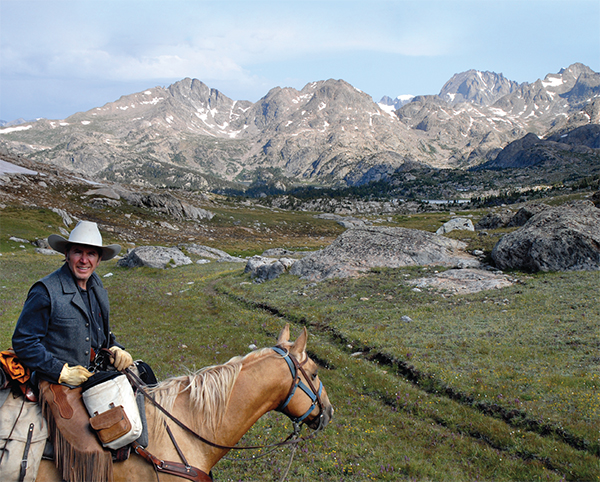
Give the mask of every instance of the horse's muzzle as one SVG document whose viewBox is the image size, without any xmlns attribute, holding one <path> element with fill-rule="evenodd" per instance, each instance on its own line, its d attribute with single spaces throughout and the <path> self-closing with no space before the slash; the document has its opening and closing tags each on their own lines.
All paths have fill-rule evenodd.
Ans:
<svg viewBox="0 0 600 482">
<path fill-rule="evenodd" d="M 321 430 L 330 422 L 333 417 L 334 410 L 331 404 L 326 406 L 327 407 L 323 407 L 321 414 L 313 419 L 307 422 L 306 425 L 310 428 L 314 430 Z"/>
</svg>

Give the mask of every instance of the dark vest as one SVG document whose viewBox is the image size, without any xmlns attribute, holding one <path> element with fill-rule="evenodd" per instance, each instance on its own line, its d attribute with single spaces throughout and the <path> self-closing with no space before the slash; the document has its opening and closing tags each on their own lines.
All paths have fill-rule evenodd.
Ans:
<svg viewBox="0 0 600 482">
<path fill-rule="evenodd" d="M 59 360 L 66 362 L 71 366 L 77 365 L 88 366 L 90 362 L 92 333 L 91 334 L 92 325 L 86 305 L 83 300 L 73 277 L 66 262 L 62 268 L 52 273 L 39 281 L 47 288 L 50 297 L 51 305 L 50 321 L 47 334 L 41 342 L 50 354 Z M 115 344 L 109 325 L 109 307 L 108 294 L 97 274 L 93 273 L 87 282 L 87 289 L 92 291 L 96 297 L 101 311 L 102 328 L 106 341 L 105 348 Z"/>
</svg>

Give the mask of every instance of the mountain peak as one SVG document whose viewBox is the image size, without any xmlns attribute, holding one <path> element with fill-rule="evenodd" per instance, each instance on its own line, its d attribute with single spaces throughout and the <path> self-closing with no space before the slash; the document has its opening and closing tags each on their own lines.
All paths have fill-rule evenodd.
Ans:
<svg viewBox="0 0 600 482">
<path fill-rule="evenodd" d="M 391 107 L 394 111 L 399 109 L 406 104 L 412 101 L 415 97 L 414 95 L 404 94 L 405 95 L 400 95 L 393 99 L 388 96 L 383 96 L 379 102 L 380 107 L 384 108 L 384 110 L 388 110 Z"/>
<path fill-rule="evenodd" d="M 473 69 L 454 75 L 442 88 L 438 96 L 450 103 L 457 104 L 457 103 L 466 102 L 487 106 L 492 104 L 505 95 L 509 94 L 518 88 L 519 83 L 506 79 L 502 74 L 486 71 L 481 71 Z"/>
</svg>

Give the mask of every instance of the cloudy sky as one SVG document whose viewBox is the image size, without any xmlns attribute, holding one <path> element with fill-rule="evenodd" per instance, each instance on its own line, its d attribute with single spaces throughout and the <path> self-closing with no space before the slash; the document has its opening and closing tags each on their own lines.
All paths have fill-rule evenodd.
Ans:
<svg viewBox="0 0 600 482">
<path fill-rule="evenodd" d="M 579 61 L 600 72 L 600 0 L 255 0 L 234 1 L 224 0 L 0 0 L 0 119 L 8 121 L 19 118 L 32 119 L 39 117 L 58 119 L 105 104 L 125 95 L 159 85 L 167 86 L 186 77 L 197 78 L 233 99 L 256 101 L 275 86 L 301 88 L 308 82 L 332 78 L 345 80 L 379 101 L 383 95 L 436 94 L 453 74 L 471 69 L 495 71 L 516 82 L 532 82 Z"/>
</svg>

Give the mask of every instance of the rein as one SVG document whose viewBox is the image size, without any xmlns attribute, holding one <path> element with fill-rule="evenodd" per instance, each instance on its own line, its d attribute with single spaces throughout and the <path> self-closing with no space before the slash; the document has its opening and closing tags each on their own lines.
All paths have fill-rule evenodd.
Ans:
<svg viewBox="0 0 600 482">
<path fill-rule="evenodd" d="M 283 412 L 292 398 L 298 385 L 307 394 L 312 401 L 310 409 L 303 415 L 297 418 L 286 414 L 294 424 L 294 430 L 285 440 L 273 444 L 250 446 L 231 446 L 218 444 L 207 439 L 182 422 L 169 412 L 161 405 L 144 388 L 145 384 L 139 377 L 128 368 L 124 370 L 132 385 L 144 395 L 152 404 L 181 428 L 199 440 L 208 445 L 215 448 L 229 450 L 244 450 L 268 448 L 296 444 L 314 438 L 324 427 L 324 412 L 320 396 L 323 386 L 321 381 L 317 392 L 303 367 L 308 358 L 301 364 L 288 351 L 278 346 L 271 348 L 277 353 L 282 356 L 288 365 L 293 379 L 286 401 L 276 410 Z M 296 437 L 299 432 L 299 425 L 314 409 L 317 404 L 319 408 L 319 425 L 312 434 L 307 437 Z M 300 379 L 299 371 L 303 374 L 308 384 L 308 388 Z"/>
</svg>

